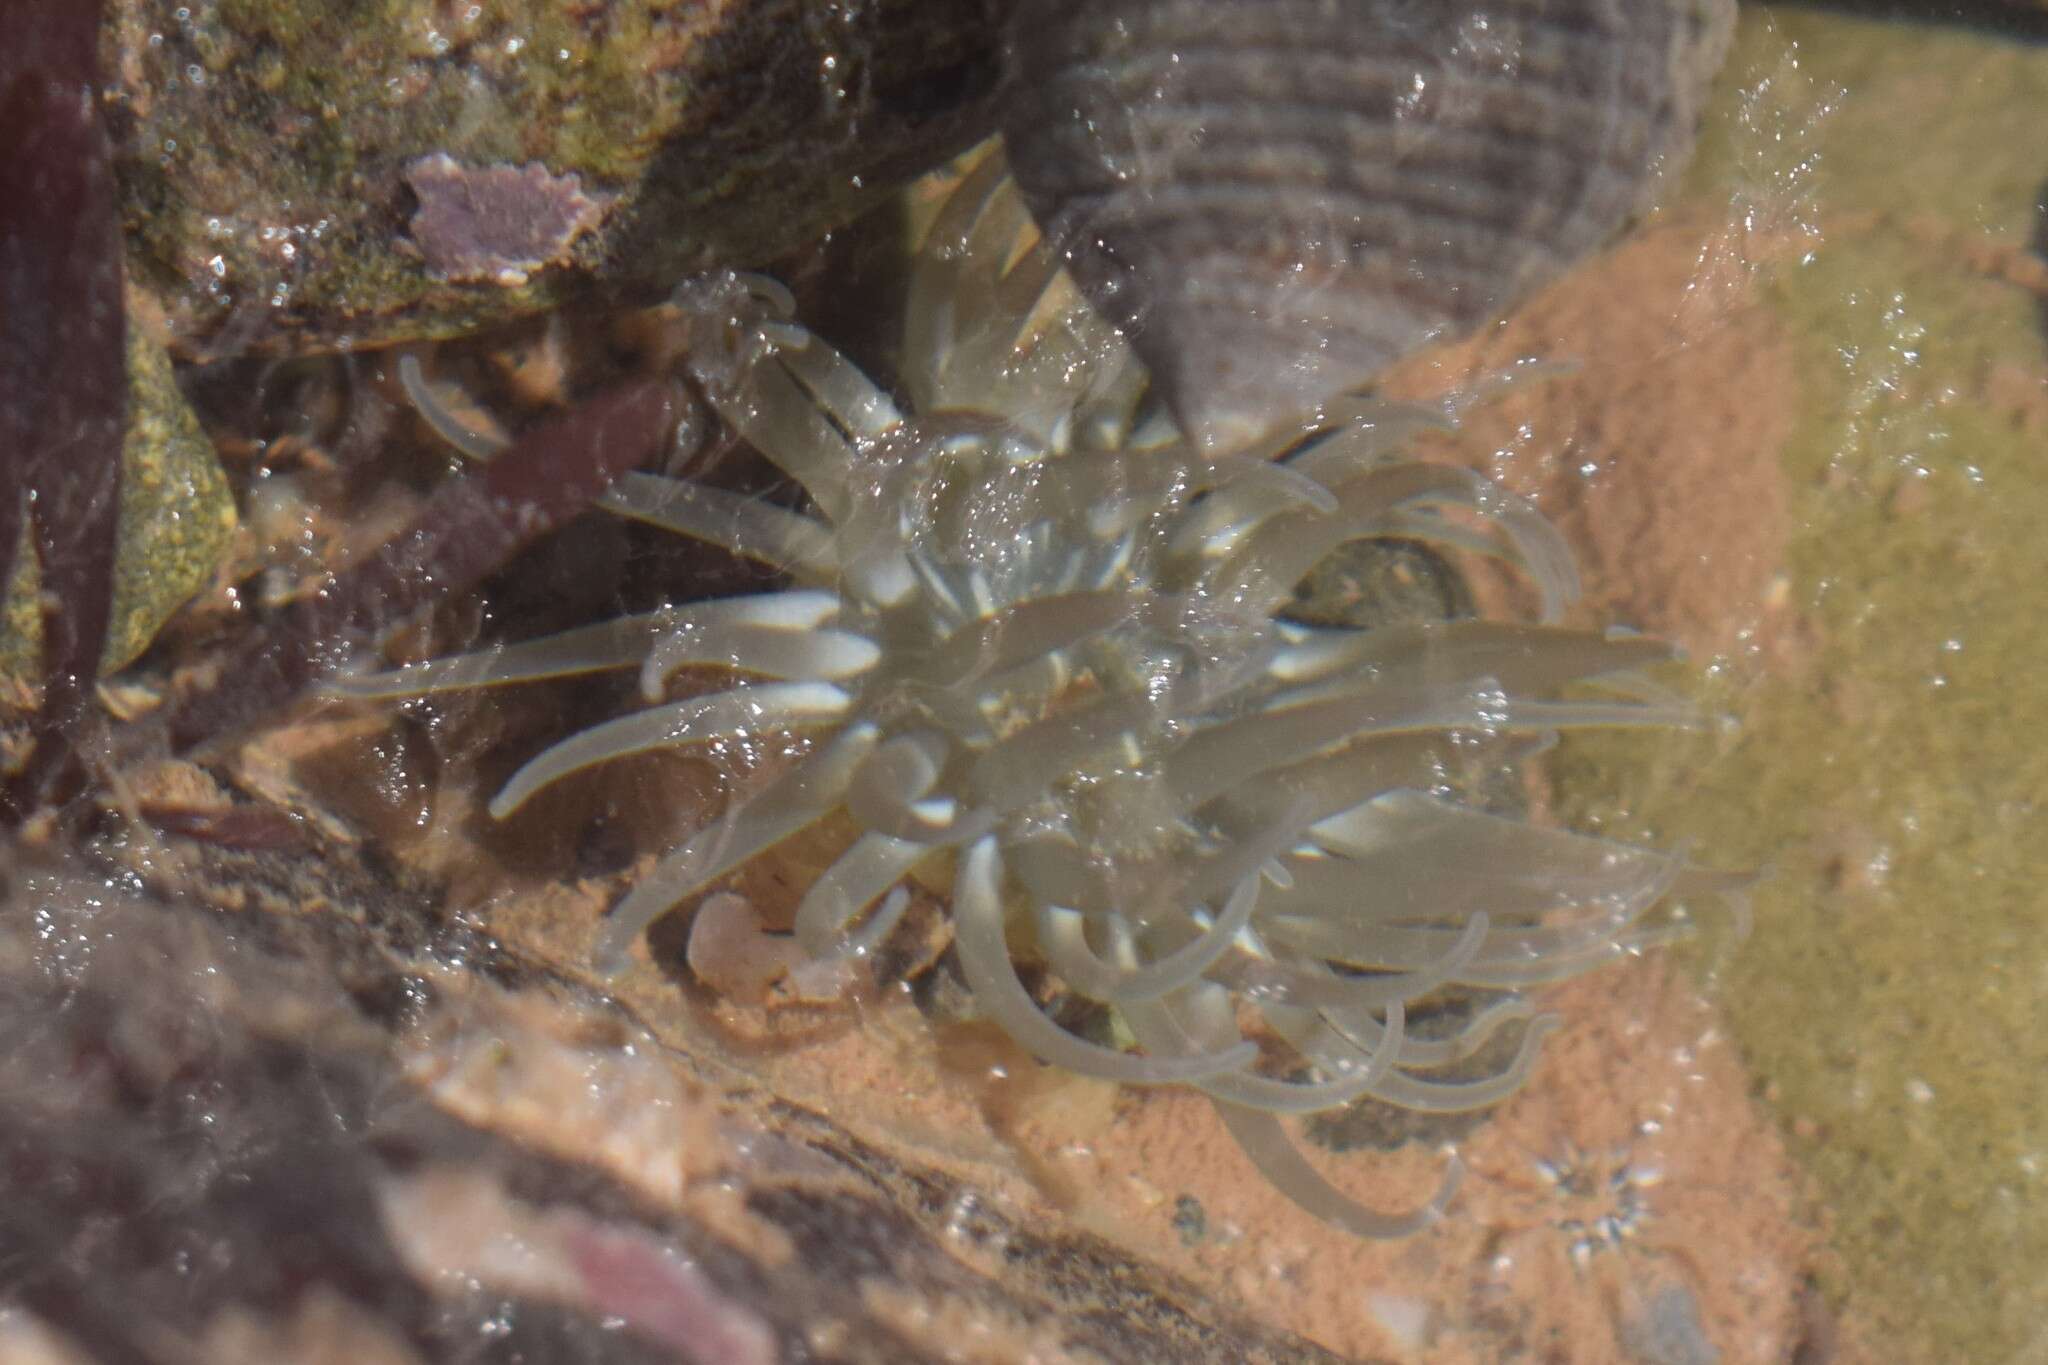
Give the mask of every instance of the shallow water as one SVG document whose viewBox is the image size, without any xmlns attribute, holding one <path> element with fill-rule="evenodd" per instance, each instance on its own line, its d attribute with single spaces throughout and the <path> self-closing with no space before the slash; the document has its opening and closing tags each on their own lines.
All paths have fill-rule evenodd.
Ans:
<svg viewBox="0 0 2048 1365">
<path fill-rule="evenodd" d="M 1450 1139 L 1475 1171 L 1445 1223 L 1404 1244 L 1359 1244 L 1279 1203 L 1189 1095 L 1132 1095 L 1051 1073 L 971 1028 L 943 1028 L 893 994 L 814 1029 L 705 1003 L 677 974 L 641 964 L 611 986 L 659 1034 L 825 1109 L 854 1129 L 970 1175 L 994 1202 L 1095 1230 L 1188 1277 L 1213 1298 L 1348 1354 L 1422 1360 L 1694 1361 L 2048 1359 L 2048 1007 L 2048 950 L 2039 931 L 2048 714 L 2039 623 L 2048 611 L 2048 354 L 2042 187 L 2048 176 L 2048 49 L 1961 27 L 1894 24 L 1809 10 L 1747 8 L 1694 164 L 1639 232 L 1480 338 L 1405 366 L 1392 389 L 1434 395 L 1534 355 L 1576 367 L 1474 411 L 1456 452 L 1534 498 L 1571 538 L 1589 576 L 1584 622 L 1618 622 L 1682 640 L 1693 665 L 1668 677 L 1725 720 L 1693 734 L 1575 738 L 1551 761 L 1552 805 L 1572 822 L 1665 846 L 1684 840 L 1706 866 L 1760 869 L 1747 938 L 1708 906 L 1680 971 L 1629 963 L 1570 986 L 1552 1001 L 1568 1022 L 1528 1090 L 1476 1128 L 1317 1159 L 1346 1188 L 1384 1207 L 1411 1206 L 1433 1189 Z M 595 882 L 510 891 L 482 879 L 470 907 L 521 952 L 580 971 L 607 891 Z M 831 855 L 802 847 L 740 885 L 767 903 Z M 469 856 L 461 842 L 407 855 L 440 872 Z"/>
<path fill-rule="evenodd" d="M 1698 1013 L 1683 979 L 1623 974 L 1567 1009 L 1583 1041 L 1466 1145 L 1482 1180 L 1425 1249 L 1376 1253 L 1326 1247 L 1313 1228 L 1250 1211 L 1236 1174 L 1189 1133 L 1200 1117 L 1161 1097 L 1113 1122 L 1069 1086 L 1007 1105 L 1053 1112 L 993 1129 L 1041 1179 L 1077 1144 L 1099 1150 L 1070 1183 L 1149 1177 L 1150 1193 L 1078 1201 L 1079 1216 L 1329 1345 L 1450 1361 L 1567 1341 L 1570 1360 L 1849 1358 L 2006 1361 L 2048 1356 L 2048 1054 L 2048 949 L 2040 932 L 2048 715 L 2039 624 L 2048 610 L 2048 358 L 2043 186 L 2048 180 L 2048 48 L 1965 27 L 1893 23 L 1809 10 L 1747 9 L 1694 165 L 1639 234 L 1483 338 L 1404 367 L 1396 391 L 1432 393 L 1536 354 L 1579 369 L 1473 415 L 1466 451 L 1565 525 L 1589 571 L 1588 616 L 1674 635 L 1689 649 L 1707 710 L 1727 718 L 1695 735 L 1575 738 L 1552 763 L 1561 812 L 1624 837 L 1689 844 L 1703 864 L 1760 870 L 1751 933 L 1738 943 L 1713 913 L 1683 959 L 1719 1015 Z M 1569 1253 L 1546 1281 L 1547 1235 L 1620 1210 L 1641 1216 L 1610 1256 Z M 1337 1166 L 1392 1203 L 1428 1173 L 1369 1155 Z M 1243 1240 L 1235 1251 L 1171 1234 L 1163 1211 L 1190 1205 Z M 1580 1206 L 1533 1194 L 1597 1175 L 1622 1195 Z M 1514 1321 L 1487 1297 L 1578 1299 Z M 1349 1275 L 1381 1287 L 1373 1304 L 1330 1285 Z M 1616 1170 L 1653 1168 L 1640 1197 Z M 1315 1256 L 1349 1268 L 1319 1276 Z"/>
<path fill-rule="evenodd" d="M 886 988 L 853 1007 L 759 1010 L 716 999 L 683 970 L 680 916 L 653 935 L 659 957 L 603 983 L 588 968 L 591 944 L 632 863 L 716 808 L 716 774 L 698 765 L 623 764 L 501 826 L 477 809 L 515 756 L 488 746 L 565 722 L 530 694 L 485 721 L 457 720 L 441 768 L 376 809 L 389 712 L 368 710 L 266 739 L 257 767 L 375 833 L 382 855 L 447 887 L 450 907 L 515 953 L 617 996 L 652 1032 L 705 1065 L 823 1109 L 858 1134 L 955 1174 L 1021 1226 L 1081 1227 L 1167 1266 L 1213 1301 L 1358 1358 L 1435 1361 L 2048 1361 L 2048 1021 L 2042 801 L 2048 794 L 2048 538 L 2048 47 L 1975 29 L 1751 6 L 1719 85 L 1697 160 L 1637 233 L 1480 338 L 1404 366 L 1394 391 L 1434 395 L 1533 356 L 1571 367 L 1479 408 L 1452 450 L 1535 499 L 1569 536 L 1589 575 L 1582 623 L 1618 623 L 1678 638 L 1692 657 L 1664 679 L 1722 718 L 1694 733 L 1578 737 L 1551 758 L 1544 800 L 1569 822 L 1759 873 L 1747 937 L 1709 905 L 1692 944 L 1570 983 L 1548 1001 L 1566 1020 L 1528 1090 L 1480 1122 L 1401 1128 L 1383 1114 L 1321 1136 L 1315 1159 L 1345 1189 L 1386 1208 L 1412 1207 L 1434 1189 L 1450 1146 L 1473 1172 L 1445 1222 L 1403 1243 L 1360 1243 L 1282 1203 L 1243 1162 L 1196 1096 L 1129 1092 L 1054 1072 L 933 1000 Z M 770 904 L 825 866 L 834 830 L 740 874 L 737 890 Z M 602 1131 L 626 1093 L 592 1087 L 585 1122 Z M 649 1119 L 650 1167 L 683 1138 Z M 571 1127 L 543 1112 L 540 1142 Z"/>
<path fill-rule="evenodd" d="M 1574 742 L 1561 759 L 1575 806 L 1616 826 L 1692 836 L 1707 861 L 1763 867 L 1750 939 L 1697 953 L 1758 1088 L 1816 1187 L 1840 1261 L 1821 1275 L 1831 1301 L 1882 1335 L 1878 1359 L 2048 1359 L 2048 937 L 2042 934 L 2048 704 L 2041 623 L 2048 610 L 2048 350 L 2048 262 L 2041 257 L 2048 164 L 2048 48 L 1958 29 L 1885 24 L 1802 11 L 1748 10 L 1697 168 L 1673 209 L 1725 215 L 1700 257 L 1702 290 L 1740 278 L 1788 349 L 1795 404 L 1777 464 L 1786 514 L 1782 557 L 1729 649 L 1709 659 L 1710 696 L 1740 724 L 1681 746 Z M 1729 571 L 1703 541 L 1699 571 Z"/>
</svg>

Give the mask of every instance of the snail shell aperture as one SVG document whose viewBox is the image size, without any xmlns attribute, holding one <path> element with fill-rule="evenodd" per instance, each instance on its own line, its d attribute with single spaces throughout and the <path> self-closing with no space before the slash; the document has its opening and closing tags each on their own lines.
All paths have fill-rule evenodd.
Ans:
<svg viewBox="0 0 2048 1365">
<path fill-rule="evenodd" d="M 1418 345 L 1478 328 L 1569 267 L 1642 209 L 1661 175 L 1689 149 L 1703 92 L 1727 47 L 1735 5 L 1726 0 L 1020 0 L 1008 46 L 1016 90 L 1005 123 L 1013 174 L 1085 294 L 1131 339 L 1185 430 L 1207 449 L 1229 448 L 1363 384 Z"/>
</svg>

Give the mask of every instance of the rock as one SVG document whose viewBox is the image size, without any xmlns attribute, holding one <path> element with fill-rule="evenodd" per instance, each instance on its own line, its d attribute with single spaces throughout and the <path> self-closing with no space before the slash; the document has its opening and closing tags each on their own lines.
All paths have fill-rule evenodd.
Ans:
<svg viewBox="0 0 2048 1365">
<path fill-rule="evenodd" d="M 793 0 L 640 0 L 600 6 L 533 0 L 478 6 L 323 0 L 198 0 L 175 9 L 126 0 L 111 6 L 102 46 L 134 273 L 162 299 L 178 349 L 187 355 L 345 348 L 457 333 L 596 291 L 660 291 L 685 274 L 716 265 L 756 265 L 805 243 L 989 130 L 998 68 L 996 37 L 1010 0 L 890 0 L 825 7 Z"/>
<path fill-rule="evenodd" d="M 107 674 L 136 659 L 174 611 L 209 581 L 236 525 L 236 506 L 213 446 L 175 383 L 170 362 L 147 319 L 148 309 L 131 292 L 128 361 L 130 388 L 129 423 L 123 453 L 120 523 L 113 610 L 101 668 Z M 39 577 L 26 528 L 14 582 L 9 587 L 0 621 L 0 675 L 34 677 L 40 666 L 41 618 L 35 607 Z"/>
<path fill-rule="evenodd" d="M 0 1137 L 8 1152 L 0 1243 L 11 1264 L 10 1295 L 48 1336 L 98 1361 L 158 1361 L 161 1340 L 204 1342 L 210 1360 L 525 1360 L 760 1365 L 802 1359 L 906 1365 L 953 1360 L 1335 1362 L 1326 1351 L 1228 1320 L 1165 1275 L 1099 1239 L 981 1196 L 958 1175 L 908 1161 L 656 1041 L 616 1004 L 498 946 L 373 854 L 184 764 L 143 779 L 144 804 L 209 837 L 108 841 L 89 856 L 14 865 L 0 926 Z"/>
</svg>

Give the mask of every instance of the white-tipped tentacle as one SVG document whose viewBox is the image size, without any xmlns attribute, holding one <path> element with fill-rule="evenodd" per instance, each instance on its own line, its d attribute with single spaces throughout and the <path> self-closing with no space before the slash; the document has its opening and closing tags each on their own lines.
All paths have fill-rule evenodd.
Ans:
<svg viewBox="0 0 2048 1365">
<path fill-rule="evenodd" d="M 624 969 L 632 943 L 655 921 L 687 897 L 773 845 L 818 821 L 839 804 L 854 771 L 876 744 L 879 732 L 871 724 L 857 723 L 842 730 L 757 794 L 740 803 L 722 819 L 696 834 L 667 856 L 612 910 L 593 955 L 599 970 L 609 975 Z"/>
<path fill-rule="evenodd" d="M 830 584 L 838 578 L 840 566 L 831 528 L 809 517 L 767 504 L 762 499 L 651 475 L 629 473 L 598 499 L 599 507 L 717 546 L 741 556 L 761 561 L 811 584 Z"/>
<path fill-rule="evenodd" d="M 894 737 L 878 747 L 856 770 L 845 801 L 848 814 L 867 831 L 926 846 L 964 843 L 981 836 L 995 825 L 1000 812 L 984 808 L 968 809 L 952 796 L 929 796 L 951 759 L 949 740 L 937 731 L 925 730 Z"/>
<path fill-rule="evenodd" d="M 1002 856 L 992 835 L 970 844 L 960 860 L 954 895 L 955 936 L 964 977 L 990 1019 L 1027 1050 L 1046 1061 L 1080 1073 L 1131 1084 L 1188 1083 L 1244 1069 L 1257 1057 L 1256 1046 L 1241 1040 L 1171 1056 L 1141 1057 L 1080 1039 L 1047 1017 L 1018 979 L 1006 943 L 1001 892 Z"/>
<path fill-rule="evenodd" d="M 723 420 L 780 469 L 801 484 L 825 518 L 837 524 L 850 510 L 849 471 L 856 451 L 830 417 L 809 400 L 807 393 L 772 351 L 751 367 L 736 393 L 713 385 L 705 390 L 710 402 Z"/>
<path fill-rule="evenodd" d="M 1371 1209 L 1336 1188 L 1303 1157 L 1273 1111 L 1219 1100 L 1211 1093 L 1220 1119 L 1257 1170 L 1282 1194 L 1313 1215 L 1363 1238 L 1394 1239 L 1409 1236 L 1437 1221 L 1462 1181 L 1462 1164 L 1453 1156 L 1438 1194 L 1419 1208 L 1407 1214 L 1389 1214 Z M 1199 1048 L 1209 1041 L 1164 1009 L 1149 1005 L 1138 1012 L 1145 1020 L 1141 1036 L 1152 1035 L 1146 1046 L 1168 1051 Z M 1196 1020 L 1196 1026 L 1220 1027 L 1221 1021 Z M 1384 1070 L 1372 1077 L 1374 1085 L 1384 1078 Z"/>
<path fill-rule="evenodd" d="M 922 861 L 934 853 L 932 846 L 872 833 L 863 835 L 812 884 L 800 901 L 794 918 L 798 944 L 813 957 L 824 958 L 852 951 L 845 942 L 848 929 L 869 906 L 886 895 Z M 869 933 L 870 941 L 878 941 L 881 934 Z"/>
<path fill-rule="evenodd" d="M 894 401 L 838 350 L 807 337 L 804 345 L 778 348 L 773 359 L 811 395 L 818 408 L 855 441 L 870 441 L 900 427 L 904 420 Z"/>
<path fill-rule="evenodd" d="M 1110 919 L 1111 933 L 1123 939 L 1119 956 L 1128 959 L 1128 965 L 1113 965 L 1096 956 L 1087 945 L 1082 914 L 1041 904 L 1038 919 L 1040 942 L 1054 968 L 1073 989 L 1103 1003 L 1124 1006 L 1146 1003 L 1195 981 L 1229 950 L 1232 944 L 1247 927 L 1257 903 L 1260 879 L 1254 875 L 1244 878 L 1226 900 L 1221 913 L 1186 942 L 1154 960 L 1140 964 L 1130 943 L 1129 922 L 1119 915 Z"/>
<path fill-rule="evenodd" d="M 631 754 L 722 739 L 735 740 L 776 735 L 831 724 L 845 714 L 851 698 L 843 689 L 823 683 L 753 684 L 640 711 L 577 733 L 544 751 L 518 769 L 489 804 L 493 818 L 504 819 L 540 789 L 585 768 Z"/>
<path fill-rule="evenodd" d="M 417 354 L 407 351 L 398 358 L 397 371 L 402 388 L 418 413 L 439 436 L 475 462 L 488 462 L 511 443 L 509 437 L 486 416 L 480 415 L 475 419 L 459 412 L 445 400 L 435 384 L 426 377 Z"/>
<path fill-rule="evenodd" d="M 630 615 L 517 644 L 502 645 L 371 673 L 337 673 L 322 684 L 329 693 L 363 699 L 393 699 L 516 684 L 630 667 L 640 664 L 672 618 L 667 610 Z"/>
<path fill-rule="evenodd" d="M 665 629 L 647 652 L 641 673 L 641 692 L 649 701 L 659 699 L 670 675 L 685 665 L 719 666 L 788 681 L 841 681 L 869 671 L 880 658 L 880 648 L 867 637 L 823 625 L 837 616 L 842 605 L 836 595 L 814 591 L 789 591 L 691 604 L 665 612 Z"/>
<path fill-rule="evenodd" d="M 1412 1236 L 1438 1222 L 1462 1183 L 1464 1166 L 1454 1154 L 1447 1163 L 1445 1176 L 1435 1195 L 1409 1214 L 1391 1214 L 1374 1210 L 1335 1187 L 1303 1157 L 1276 1116 L 1259 1111 L 1218 1102 L 1215 1107 L 1225 1127 L 1253 1165 L 1278 1192 L 1315 1217 L 1359 1237 L 1376 1240 L 1396 1240 Z"/>
<path fill-rule="evenodd" d="M 905 312 L 906 320 L 904 382 L 919 413 L 977 404 L 983 395 L 971 392 L 957 397 L 949 377 L 961 328 L 959 302 L 963 294 L 961 279 L 970 270 L 1000 270 L 1007 262 L 974 261 L 967 252 L 973 229 L 1007 181 L 1007 166 L 999 151 L 988 155 L 953 189 L 928 231 L 915 269 L 911 274 Z"/>
<path fill-rule="evenodd" d="M 1420 998 L 1448 983 L 1465 980 L 1470 965 L 1488 942 L 1490 921 L 1484 913 L 1474 916 L 1436 959 L 1424 961 L 1412 969 L 1361 975 L 1343 975 L 1329 969 L 1318 959 L 1279 953 L 1263 943 L 1259 954 L 1240 953 L 1218 966 L 1213 975 L 1258 1004 L 1314 1008 L 1383 1009 L 1394 1003 Z"/>
<path fill-rule="evenodd" d="M 879 646 L 864 636 L 836 629 L 792 630 L 784 627 L 748 624 L 684 624 L 666 629 L 649 651 L 640 677 L 643 696 L 652 701 L 660 697 L 671 674 L 687 665 L 708 665 L 790 681 L 846 681 L 870 670 L 882 656 Z"/>
</svg>

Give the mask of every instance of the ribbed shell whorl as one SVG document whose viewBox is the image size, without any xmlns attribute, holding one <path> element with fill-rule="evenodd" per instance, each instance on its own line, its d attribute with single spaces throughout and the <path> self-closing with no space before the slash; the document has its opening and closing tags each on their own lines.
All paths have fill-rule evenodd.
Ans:
<svg viewBox="0 0 2048 1365">
<path fill-rule="evenodd" d="M 1209 449 L 1228 448 L 1362 384 L 1421 343 L 1473 330 L 1569 267 L 1640 210 L 1661 174 L 1689 150 L 1700 100 L 1732 29 L 1733 0 L 1020 0 L 1009 42 L 1015 93 L 1005 124 L 1013 175 L 1090 300 L 1130 337 L 1183 426 Z"/>
</svg>

